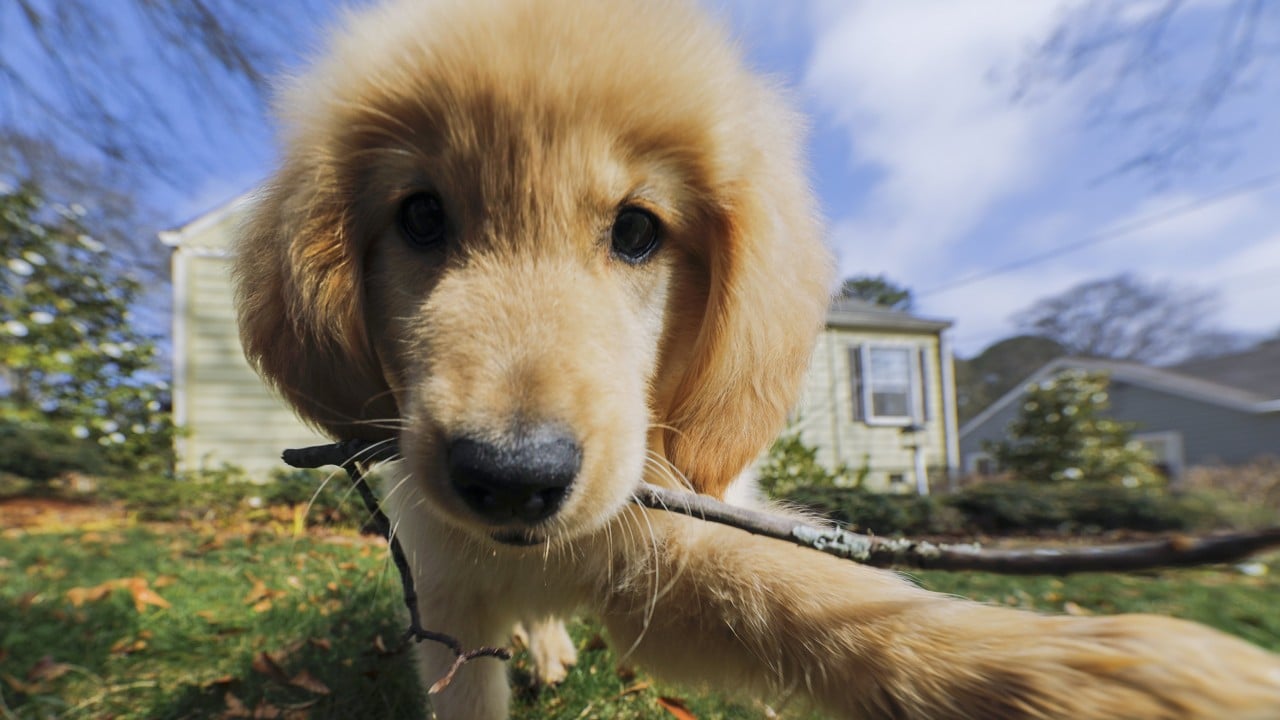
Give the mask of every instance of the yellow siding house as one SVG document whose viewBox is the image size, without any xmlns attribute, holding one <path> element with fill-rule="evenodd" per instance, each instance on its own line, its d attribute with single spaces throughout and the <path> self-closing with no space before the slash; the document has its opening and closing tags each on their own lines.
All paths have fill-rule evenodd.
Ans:
<svg viewBox="0 0 1280 720">
<path fill-rule="evenodd" d="M 900 492 L 927 492 L 954 475 L 958 460 L 952 358 L 943 333 L 951 324 L 848 300 L 833 305 L 825 332 L 820 337 L 793 424 L 806 442 L 819 448 L 819 459 L 829 466 L 842 463 L 863 474 L 868 488 Z M 161 241 L 171 249 L 173 292 L 173 399 L 175 422 L 186 431 L 177 446 L 180 469 L 189 470 L 235 465 L 258 477 L 284 467 L 279 459 L 282 449 L 328 442 L 325 438 L 302 423 L 262 382 L 243 357 L 237 334 L 230 277 L 230 242 L 248 199 L 241 197 L 177 229 L 160 234 Z"/>
</svg>

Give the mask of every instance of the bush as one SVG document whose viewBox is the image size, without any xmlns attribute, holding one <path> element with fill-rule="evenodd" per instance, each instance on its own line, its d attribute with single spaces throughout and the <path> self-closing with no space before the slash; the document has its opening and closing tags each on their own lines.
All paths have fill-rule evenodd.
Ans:
<svg viewBox="0 0 1280 720">
<path fill-rule="evenodd" d="M 771 497 L 784 498 L 800 489 L 819 488 L 829 488 L 842 484 L 860 484 L 847 467 L 843 466 L 833 469 L 828 468 L 818 461 L 816 448 L 804 443 L 798 432 L 786 432 L 775 441 L 764 459 L 757 468 L 757 481 L 760 488 Z"/>
<path fill-rule="evenodd" d="M 797 489 L 782 498 L 786 503 L 816 512 L 829 519 L 849 526 L 857 531 L 882 535 L 954 534 L 965 531 L 964 518 L 937 496 L 902 495 L 871 492 L 860 488 L 810 487 Z"/>
<path fill-rule="evenodd" d="M 227 465 L 221 469 L 182 474 L 176 477 L 169 475 L 141 475 L 127 479 L 117 478 L 103 482 L 102 493 L 103 498 L 118 500 L 145 521 L 230 521 L 236 519 L 254 520 L 272 516 L 276 508 L 307 509 L 303 519 L 307 525 L 337 526 L 357 528 L 368 519 L 369 513 L 345 475 L 303 470 L 280 472 L 264 483 L 253 482 L 239 469 Z"/>
<path fill-rule="evenodd" d="M 1008 428 L 1008 440 L 984 445 L 1000 466 L 1025 481 L 1047 483 L 1068 481 L 1111 482 L 1131 487 L 1160 484 L 1162 478 L 1154 468 L 1150 454 L 1130 438 L 1132 426 L 1103 417 L 1109 407 L 1108 378 L 1105 374 L 1067 371 L 1054 378 L 1027 387 L 1021 412 Z"/>
<path fill-rule="evenodd" d="M 99 448 L 94 444 L 77 439 L 48 426 L 39 426 L 20 422 L 0 420 L 0 473 L 6 473 L 35 482 L 39 486 L 45 485 L 48 481 L 70 472 L 93 474 L 101 473 L 107 464 Z"/>
<path fill-rule="evenodd" d="M 1233 525 L 1243 513 L 1217 495 L 1202 493 L 1172 494 L 1155 487 L 1128 488 L 1108 483 L 1070 483 L 1058 485 L 1012 481 L 973 485 L 952 496 L 889 495 L 844 488 L 807 488 L 790 493 L 785 500 L 861 531 L 883 535 L 1089 533 L 1119 530 L 1158 532 L 1199 530 Z"/>
</svg>

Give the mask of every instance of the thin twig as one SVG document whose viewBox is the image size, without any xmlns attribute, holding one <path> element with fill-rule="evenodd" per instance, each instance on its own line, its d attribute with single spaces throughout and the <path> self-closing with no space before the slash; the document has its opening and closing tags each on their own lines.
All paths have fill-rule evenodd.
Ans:
<svg viewBox="0 0 1280 720">
<path fill-rule="evenodd" d="M 1004 574 L 1067 574 L 1081 572 L 1107 572 L 1234 562 L 1264 550 L 1280 547 L 1280 527 L 1196 537 L 1181 535 L 1145 542 L 1065 549 L 988 550 L 974 544 L 952 544 L 864 535 L 833 526 L 822 527 L 787 517 L 729 505 L 709 497 L 642 483 L 634 494 L 636 502 L 650 508 L 674 512 L 730 526 L 752 533 L 785 541 L 872 566 L 964 571 L 981 571 Z M 351 455 L 365 451 L 373 445 L 360 440 L 285 452 L 287 463 L 292 452 L 319 465 L 343 465 Z M 386 444 L 378 446 L 379 458 L 394 456 L 395 448 Z"/>
<path fill-rule="evenodd" d="M 437 694 L 449 685 L 462 665 L 477 658 L 492 657 L 505 661 L 510 659 L 511 651 L 507 648 L 484 646 L 466 651 L 458 639 L 450 635 L 425 629 L 422 625 L 415 586 L 407 558 L 398 537 L 392 531 L 390 521 L 380 507 L 377 497 L 366 481 L 361 465 L 389 459 L 395 456 L 396 450 L 394 446 L 377 445 L 358 440 L 350 440 L 335 444 L 283 451 L 283 460 L 289 465 L 299 468 L 313 468 L 329 465 L 340 466 L 347 472 L 371 514 L 374 527 L 389 543 L 393 560 L 400 576 L 404 602 L 410 614 L 409 626 L 402 636 L 401 643 L 427 640 L 446 645 L 454 654 L 454 660 L 447 672 L 428 689 L 429 694 Z"/>
</svg>

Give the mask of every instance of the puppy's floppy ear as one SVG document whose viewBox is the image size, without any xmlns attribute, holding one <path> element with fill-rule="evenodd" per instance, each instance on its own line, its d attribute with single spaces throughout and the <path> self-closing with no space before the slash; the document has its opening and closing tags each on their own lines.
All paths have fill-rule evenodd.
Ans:
<svg viewBox="0 0 1280 720">
<path fill-rule="evenodd" d="M 393 433 L 367 421 L 398 417 L 398 412 L 367 336 L 363 316 L 362 251 L 350 228 L 349 210 L 341 200 L 330 172 L 297 164 L 285 166 L 254 207 L 240 231 L 234 271 L 240 334 L 246 357 L 304 419 L 336 438 L 380 439 Z"/>
<path fill-rule="evenodd" d="M 682 311 L 673 312 L 677 325 L 684 323 L 684 338 L 697 336 L 691 347 L 679 350 L 680 340 L 669 340 L 664 370 L 675 369 L 682 379 L 658 401 L 666 406 L 664 445 L 667 457 L 687 476 L 699 492 L 720 497 L 731 482 L 776 438 L 797 398 L 817 334 L 822 329 L 829 304 L 833 262 L 821 239 L 817 212 L 797 155 L 798 139 L 786 130 L 796 123 L 775 106 L 752 123 L 761 133 L 743 161 L 717 193 L 700 274 L 707 286 L 703 303 L 677 274 L 676 304 L 704 308 L 700 318 L 681 317 Z"/>
</svg>

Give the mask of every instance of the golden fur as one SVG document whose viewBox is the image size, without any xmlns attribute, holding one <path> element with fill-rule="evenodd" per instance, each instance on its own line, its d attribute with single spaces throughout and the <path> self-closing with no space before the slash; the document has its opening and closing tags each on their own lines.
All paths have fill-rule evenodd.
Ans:
<svg viewBox="0 0 1280 720">
<path fill-rule="evenodd" d="M 574 659 L 560 628 L 543 618 L 582 609 L 602 617 L 619 651 L 673 680 L 811 701 L 840 718 L 1271 718 L 1280 716 L 1280 662 L 1268 653 L 1199 625 L 1155 617 L 1047 618 L 923 592 L 899 576 L 673 514 L 643 510 L 627 502 L 640 479 L 721 497 L 782 426 L 826 310 L 831 270 L 799 159 L 797 121 L 776 89 L 746 71 L 730 43 L 691 8 L 663 0 L 401 0 L 351 17 L 322 60 L 282 97 L 287 155 L 243 231 L 236 268 L 240 321 L 247 354 L 304 417 L 336 437 L 399 440 L 403 459 L 383 466 L 387 509 L 411 557 L 425 622 L 472 645 L 502 643 L 513 624 L 524 619 L 552 680 Z M 445 446 L 459 434 L 501 441 L 529 421 L 567 426 L 581 442 L 581 467 L 559 512 L 538 525 L 494 524 L 473 514 L 450 486 Z M 509 691 L 501 664 L 484 660 L 468 665 L 433 705 L 440 718 L 505 718 Z M 610 226 L 622 206 L 639 206 L 660 218 L 664 243 L 647 263 L 625 264 L 609 252 Z M 445 246 L 425 251 L 408 247 L 395 220 L 401 201 L 420 191 L 437 192 L 450 220 Z M 421 652 L 424 675 L 437 678 L 447 658 L 428 642 Z"/>
</svg>

